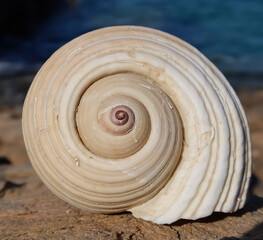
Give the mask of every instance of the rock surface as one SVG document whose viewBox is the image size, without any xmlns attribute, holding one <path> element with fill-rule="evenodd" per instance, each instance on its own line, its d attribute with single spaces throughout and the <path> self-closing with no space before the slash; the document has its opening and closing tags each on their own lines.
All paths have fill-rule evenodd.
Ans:
<svg viewBox="0 0 263 240">
<path fill-rule="evenodd" d="M 75 208 L 64 202 L 58 198 L 48 190 L 35 173 L 30 164 L 23 143 L 21 125 L 21 114 L 22 106 L 14 108 L 2 107 L 0 111 L 0 231 L 0 239 L 107 239 L 126 240 L 143 239 L 258 239 L 263 239 L 263 123 L 263 91 L 254 91 L 252 92 L 241 92 L 239 95 L 246 111 L 250 125 L 253 150 L 253 177 L 250 195 L 244 209 L 232 214 L 216 213 L 208 217 L 196 221 L 180 220 L 170 225 L 159 225 L 135 218 L 128 212 L 113 215 L 91 214 L 86 211 Z"/>
</svg>

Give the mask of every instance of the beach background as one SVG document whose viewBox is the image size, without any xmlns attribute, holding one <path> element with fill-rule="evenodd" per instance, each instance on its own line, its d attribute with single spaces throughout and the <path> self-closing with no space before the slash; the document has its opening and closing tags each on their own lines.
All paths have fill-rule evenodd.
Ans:
<svg viewBox="0 0 263 240">
<path fill-rule="evenodd" d="M 204 239 L 209 236 L 214 239 L 263 239 L 263 26 L 263 0 L 257 0 L 190 0 L 186 1 L 168 0 L 99 0 L 2 0 L 0 4 L 0 223 L 0 239 L 42 239 L 62 236 L 62 239 L 149 239 L 155 231 L 155 239 L 190 239 Z M 253 175 L 251 183 L 250 197 L 245 209 L 235 214 L 215 214 L 201 221 L 182 221 L 166 228 L 134 219 L 130 214 L 111 216 L 88 214 L 84 211 L 76 209 L 58 199 L 45 187 L 34 173 L 24 147 L 21 125 L 22 105 L 28 89 L 35 75 L 43 63 L 60 47 L 77 36 L 96 29 L 116 25 L 139 25 L 155 28 L 172 34 L 190 43 L 212 61 L 224 74 L 237 93 L 244 107 L 249 123 L 251 133 L 253 160 Z M 74 235 L 74 229 L 85 235 Z"/>
</svg>

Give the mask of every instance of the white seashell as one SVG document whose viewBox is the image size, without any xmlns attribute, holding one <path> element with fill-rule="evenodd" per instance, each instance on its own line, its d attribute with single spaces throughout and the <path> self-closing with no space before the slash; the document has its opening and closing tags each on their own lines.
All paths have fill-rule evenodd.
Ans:
<svg viewBox="0 0 263 240">
<path fill-rule="evenodd" d="M 210 215 L 213 211 L 232 212 L 244 207 L 251 171 L 251 147 L 247 121 L 241 105 L 236 95 L 225 78 L 213 64 L 196 49 L 178 38 L 160 31 L 142 27 L 127 26 L 105 28 L 88 33 L 73 40 L 54 53 L 37 74 L 26 98 L 23 111 L 23 132 L 27 150 L 33 166 L 42 180 L 56 195 L 75 206 L 99 213 L 114 213 L 127 210 L 132 212 L 134 216 L 157 223 L 171 223 L 181 218 L 188 219 L 196 219 Z"/>
</svg>

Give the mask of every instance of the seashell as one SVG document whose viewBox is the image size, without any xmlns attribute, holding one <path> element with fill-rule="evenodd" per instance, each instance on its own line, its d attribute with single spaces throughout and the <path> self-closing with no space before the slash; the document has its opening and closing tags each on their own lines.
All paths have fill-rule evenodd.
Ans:
<svg viewBox="0 0 263 240">
<path fill-rule="evenodd" d="M 36 75 L 25 100 L 23 112 L 23 133 L 29 157 L 35 170 L 44 183 L 59 197 L 73 205 L 97 213 L 116 213 L 129 210 L 134 216 L 160 224 L 171 223 L 179 219 L 196 219 L 211 215 L 214 211 L 233 212 L 244 206 L 251 172 L 251 148 L 248 124 L 242 107 L 235 93 L 225 78 L 215 66 L 195 48 L 183 41 L 169 34 L 149 28 L 130 26 L 120 26 L 101 29 L 83 35 L 68 43 L 53 54 Z"/>
</svg>

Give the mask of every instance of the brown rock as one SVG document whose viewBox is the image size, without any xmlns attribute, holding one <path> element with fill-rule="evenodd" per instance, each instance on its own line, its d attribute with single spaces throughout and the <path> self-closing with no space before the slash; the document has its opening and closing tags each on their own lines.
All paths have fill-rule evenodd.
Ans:
<svg viewBox="0 0 263 240">
<path fill-rule="evenodd" d="M 195 221 L 180 220 L 170 225 L 159 225 L 135 218 L 128 212 L 114 215 L 92 214 L 71 206 L 58 198 L 45 187 L 29 164 L 22 139 L 21 124 L 21 110 L 6 109 L 0 113 L 0 155 L 10 159 L 12 165 L 8 164 L 0 165 L 0 239 L 97 239 L 114 239 L 118 240 L 149 239 L 244 239 L 263 239 L 263 133 L 263 91 L 248 93 L 240 93 L 241 100 L 245 108 L 250 126 L 254 158 L 253 171 L 252 192 L 258 196 L 250 194 L 244 209 L 232 214 L 216 213 L 206 218 Z M 18 111 L 15 116 L 13 115 L 14 111 Z"/>
</svg>

